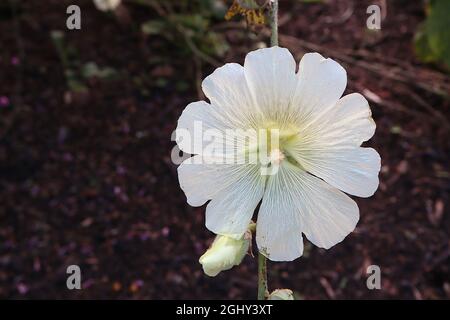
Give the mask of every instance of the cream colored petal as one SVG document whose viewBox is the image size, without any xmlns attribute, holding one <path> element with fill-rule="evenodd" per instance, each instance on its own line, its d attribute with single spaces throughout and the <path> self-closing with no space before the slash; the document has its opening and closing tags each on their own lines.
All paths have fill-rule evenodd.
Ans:
<svg viewBox="0 0 450 320">
<path fill-rule="evenodd" d="M 380 155 L 372 148 L 360 148 L 361 143 L 371 138 L 375 131 L 375 123 L 371 116 L 371 111 L 367 101 L 362 95 L 355 93 L 346 96 L 339 100 L 334 107 L 311 122 L 301 127 L 298 137 L 288 149 L 292 157 L 296 159 L 305 170 L 321 178 L 335 187 L 347 193 L 362 197 L 370 197 L 376 190 L 379 183 L 378 176 L 381 164 Z"/>
<path fill-rule="evenodd" d="M 315 149 L 306 147 L 295 152 L 295 158 L 305 170 L 324 180 L 333 186 L 347 193 L 361 197 L 369 197 L 373 195 L 377 189 L 379 184 L 379 180 L 378 176 L 381 165 L 381 160 L 379 155 L 373 148 L 356 148 L 340 149 L 336 148 L 332 149 Z"/>
<path fill-rule="evenodd" d="M 356 225 L 359 220 L 359 210 L 357 204 L 350 198 L 342 192 L 321 180 L 301 170 L 297 169 L 292 182 L 296 185 L 295 192 L 296 205 L 302 217 L 303 225 L 303 232 L 310 241 L 317 246 L 323 248 L 328 249 L 340 242 L 350 233 L 354 230 Z"/>
<path fill-rule="evenodd" d="M 328 249 L 343 240 L 349 233 L 353 231 L 359 219 L 359 211 L 355 202 L 343 193 L 331 186 L 290 163 L 284 162 L 277 175 L 270 177 L 268 184 L 258 216 L 256 238 L 259 250 L 263 252 L 269 259 L 276 261 L 291 261 L 301 256 L 303 248 L 301 237 L 302 232 L 317 246 Z"/>
<path fill-rule="evenodd" d="M 215 233 L 237 238 L 242 236 L 247 229 L 256 207 L 261 200 L 264 192 L 265 178 L 261 175 L 259 166 L 253 165 L 245 165 L 233 168 L 234 171 L 228 172 L 229 177 L 223 177 L 216 182 L 222 186 L 220 192 L 216 193 L 206 209 L 206 227 L 210 230 Z M 233 183 L 227 183 L 231 180 L 231 176 L 236 178 Z"/>
<path fill-rule="evenodd" d="M 303 252 L 302 227 L 301 215 L 296 205 L 296 198 L 292 188 L 294 187 L 291 171 L 284 164 L 275 175 L 269 177 L 261 206 L 258 214 L 257 221 L 256 240 L 259 251 L 269 259 L 273 261 L 291 261 L 301 256 Z"/>
<path fill-rule="evenodd" d="M 332 148 L 359 147 L 361 143 L 370 139 L 373 135 L 376 129 L 376 125 L 372 118 L 371 110 L 367 101 L 360 93 L 354 93 L 345 96 L 339 100 L 336 104 L 325 113 L 318 117 L 316 120 L 306 124 L 300 128 L 300 143 L 308 143 L 312 147 L 317 149 Z"/>
<path fill-rule="evenodd" d="M 291 108 L 296 118 L 296 122 L 300 124 L 309 123 L 335 105 L 343 93 L 347 84 L 347 77 L 345 69 L 338 63 L 330 58 L 326 59 L 318 53 L 308 53 L 303 56 L 300 62 L 298 74 L 298 79 L 295 91 L 292 97 Z"/>
<path fill-rule="evenodd" d="M 210 101 L 212 105 L 216 106 L 224 118 L 228 119 L 237 128 L 245 129 L 250 128 L 254 128 L 259 120 L 258 110 L 254 104 L 248 87 L 246 81 L 244 73 L 244 69 L 241 65 L 234 63 L 229 63 L 217 69 L 202 82 L 202 90 Z"/>
<path fill-rule="evenodd" d="M 253 51 L 247 54 L 244 65 L 244 71 L 248 86 L 251 92 L 257 108 L 269 119 L 275 121 L 279 119 L 284 119 L 286 110 L 289 108 L 290 99 L 297 82 L 295 71 L 296 68 L 295 61 L 291 54 L 287 49 L 278 47 L 272 47 Z"/>
<path fill-rule="evenodd" d="M 251 128 L 243 129 L 230 119 L 227 114 L 220 111 L 218 107 L 209 104 L 203 101 L 198 101 L 188 105 L 180 116 L 176 130 L 176 141 L 180 149 L 185 152 L 191 154 L 200 154 L 208 157 L 223 158 L 223 163 L 227 160 L 232 160 L 236 156 L 245 154 L 251 144 L 256 142 L 257 136 L 257 131 Z"/>
<path fill-rule="evenodd" d="M 213 159 L 209 158 L 205 158 L 200 155 L 197 155 L 185 160 L 178 168 L 178 176 L 181 188 L 184 192 L 187 198 L 187 202 L 192 206 L 201 206 L 221 191 L 233 185 L 241 179 L 241 175 L 244 170 L 239 166 L 213 163 Z"/>
</svg>

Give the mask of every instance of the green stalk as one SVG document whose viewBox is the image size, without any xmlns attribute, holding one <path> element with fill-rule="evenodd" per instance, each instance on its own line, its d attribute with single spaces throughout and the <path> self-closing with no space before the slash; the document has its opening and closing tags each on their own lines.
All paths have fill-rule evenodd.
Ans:
<svg viewBox="0 0 450 320">
<path fill-rule="evenodd" d="M 271 37 L 270 41 L 271 46 L 278 46 L 278 0 L 271 0 L 270 24 L 271 28 Z"/>
<path fill-rule="evenodd" d="M 269 295 L 267 277 L 267 260 L 265 256 L 258 251 L 258 300 L 265 300 Z M 278 0 L 271 0 L 270 24 L 271 30 L 271 37 L 270 42 L 271 46 L 278 46 Z"/>
<path fill-rule="evenodd" d="M 258 253 L 258 300 L 265 300 L 268 296 L 269 295 L 267 282 L 267 261 L 266 257 L 259 252 Z"/>
</svg>

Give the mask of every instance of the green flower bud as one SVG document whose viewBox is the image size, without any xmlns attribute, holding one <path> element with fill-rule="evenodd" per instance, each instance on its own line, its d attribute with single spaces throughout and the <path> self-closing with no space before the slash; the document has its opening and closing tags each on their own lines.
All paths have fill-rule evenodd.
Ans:
<svg viewBox="0 0 450 320">
<path fill-rule="evenodd" d="M 105 11 L 113 11 L 120 5 L 121 1 L 122 0 L 94 0 L 94 3 L 98 10 Z"/>
<path fill-rule="evenodd" d="M 250 240 L 248 236 L 243 236 L 239 239 L 235 239 L 227 236 L 217 235 L 211 247 L 200 257 L 199 261 L 206 275 L 213 277 L 222 271 L 231 269 L 234 265 L 239 265 L 248 251 L 250 244 Z"/>
<path fill-rule="evenodd" d="M 276 289 L 269 295 L 268 300 L 294 300 L 294 296 L 292 290 L 288 289 Z"/>
</svg>

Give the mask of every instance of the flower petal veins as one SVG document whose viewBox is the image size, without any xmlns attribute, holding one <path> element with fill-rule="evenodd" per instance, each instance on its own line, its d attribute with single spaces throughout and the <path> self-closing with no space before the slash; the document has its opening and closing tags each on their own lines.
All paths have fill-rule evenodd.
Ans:
<svg viewBox="0 0 450 320">
<path fill-rule="evenodd" d="M 217 69 L 203 81 L 202 88 L 210 103 L 202 101 L 192 103 L 186 107 L 178 122 L 177 131 L 177 143 L 181 150 L 195 155 L 180 165 L 178 172 L 181 187 L 185 193 L 191 206 L 200 206 L 209 201 L 206 210 L 206 227 L 215 233 L 239 239 L 245 231 L 257 206 L 261 203 L 257 219 L 256 242 L 260 251 L 273 261 L 292 261 L 303 254 L 303 234 L 315 245 L 327 249 L 342 241 L 355 227 L 359 219 L 358 205 L 345 193 L 361 197 L 368 197 L 374 194 L 379 184 L 378 176 L 381 164 L 380 156 L 374 149 L 361 147 L 362 143 L 372 137 L 376 127 L 367 101 L 362 95 L 355 93 L 341 97 L 347 84 L 346 71 L 335 60 L 323 58 L 319 53 L 304 54 L 297 73 L 294 58 L 286 48 L 272 47 L 249 52 L 243 66 L 235 63 L 229 63 Z M 238 134 L 236 141 L 219 134 L 212 144 L 222 150 L 221 156 L 231 159 L 238 149 L 253 153 L 263 145 L 268 146 L 272 166 L 279 166 L 273 175 L 261 174 L 262 163 L 213 163 L 214 155 L 202 150 L 196 150 L 195 145 L 204 142 L 205 137 L 194 133 L 196 121 L 202 122 L 202 131 L 213 129 L 220 134 L 230 130 L 279 130 L 280 143 L 275 146 L 259 140 L 254 149 L 248 145 L 245 134 Z M 186 133 L 195 138 L 185 139 Z"/>
</svg>

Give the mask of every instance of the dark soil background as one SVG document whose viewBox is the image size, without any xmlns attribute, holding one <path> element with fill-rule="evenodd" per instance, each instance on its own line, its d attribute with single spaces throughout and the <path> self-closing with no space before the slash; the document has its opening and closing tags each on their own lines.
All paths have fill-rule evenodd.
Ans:
<svg viewBox="0 0 450 320">
<path fill-rule="evenodd" d="M 176 169 L 170 158 L 172 147 L 171 134 L 182 111 L 189 102 L 199 99 L 198 82 L 214 70 L 214 66 L 191 54 L 181 54 L 178 46 L 157 36 L 143 36 L 139 25 L 158 13 L 124 0 L 125 17 L 98 11 L 90 1 L 33 0 L 16 2 L 11 0 L 0 2 L 0 297 L 24 299 L 60 298 L 205 299 L 251 299 L 256 297 L 256 260 L 248 256 L 241 265 L 210 279 L 203 274 L 198 258 L 207 248 L 214 235 L 204 227 L 204 208 L 190 208 L 179 186 Z M 297 62 L 304 52 L 317 51 L 338 61 L 346 67 L 349 77 L 348 92 L 361 91 L 371 102 L 377 133 L 367 144 L 377 149 L 383 158 L 379 191 L 370 199 L 356 199 L 362 215 L 356 231 L 328 252 L 306 243 L 305 255 L 292 263 L 269 263 L 269 283 L 271 288 L 288 287 L 303 299 L 450 299 L 450 176 L 449 101 L 437 92 L 449 89 L 449 78 L 440 66 L 423 64 L 414 57 L 413 34 L 425 15 L 423 1 L 327 1 L 313 4 L 282 0 L 280 11 L 280 43 L 295 53 Z M 76 50 L 76 57 L 80 63 L 94 62 L 100 67 L 111 67 L 117 72 L 113 79 L 92 77 L 84 81 L 85 91 L 81 93 L 68 90 L 63 65 L 51 37 L 52 30 L 64 30 L 64 43 Z M 242 63 L 246 53 L 267 40 L 267 29 L 249 30 L 243 21 L 237 19 L 232 22 L 214 21 L 213 25 L 229 42 L 230 48 L 219 61 Z M 366 29 L 367 5 L 387 3 L 381 32 Z M 67 5 L 78 3 L 82 10 L 82 30 L 65 30 Z M 66 267 L 72 264 L 81 266 L 83 290 L 66 289 Z M 366 286 L 366 267 L 372 264 L 380 265 L 382 275 L 382 290 L 368 290 Z"/>
</svg>

